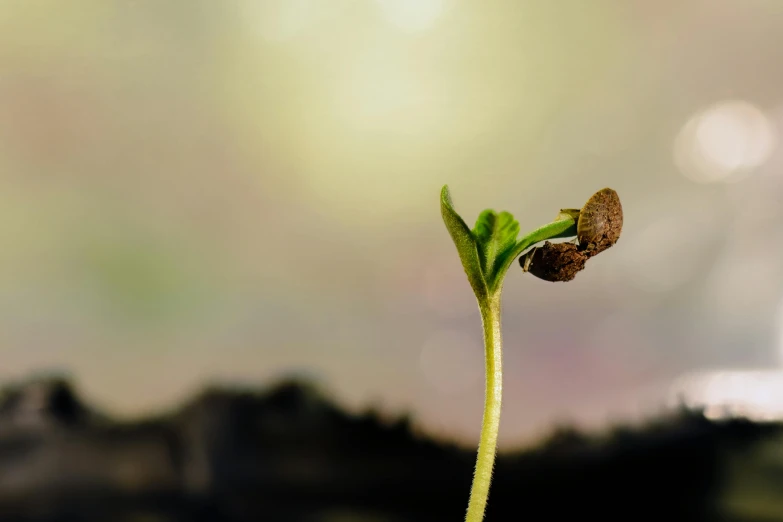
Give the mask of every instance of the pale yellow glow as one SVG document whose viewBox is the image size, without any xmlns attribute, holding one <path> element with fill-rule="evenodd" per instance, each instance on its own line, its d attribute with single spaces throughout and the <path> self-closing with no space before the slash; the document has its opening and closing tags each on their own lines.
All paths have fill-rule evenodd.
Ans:
<svg viewBox="0 0 783 522">
<path fill-rule="evenodd" d="M 402 29 L 410 31 L 419 31 L 430 28 L 442 13 L 445 7 L 444 0 L 376 0 L 380 7 L 387 21 L 396 26 Z"/>
<path fill-rule="evenodd" d="M 245 2 L 246 18 L 250 23 L 256 24 L 258 32 L 263 39 L 274 42 L 280 42 L 289 40 L 301 34 L 314 20 L 318 3 L 313 0 L 261 0 L 257 2 Z"/>
<path fill-rule="evenodd" d="M 379 123 L 387 126 L 404 117 L 406 112 L 417 106 L 422 107 L 424 98 L 426 98 L 426 84 L 403 67 L 395 64 L 393 60 L 378 51 L 367 53 L 356 61 L 355 66 L 345 79 L 342 101 L 344 105 L 340 112 L 343 117 L 354 123 L 372 126 Z"/>
<path fill-rule="evenodd" d="M 440 110 L 439 98 L 449 94 L 435 92 L 431 76 L 424 70 L 410 65 L 404 58 L 380 46 L 361 53 L 345 70 L 335 109 L 342 123 L 357 130 L 384 130 L 403 135 L 416 134 L 423 138 L 442 127 L 447 120 Z"/>
<path fill-rule="evenodd" d="M 246 0 L 245 29 L 262 44 L 238 47 L 233 62 L 221 62 L 218 77 L 243 79 L 223 83 L 232 115 L 242 126 L 243 148 L 265 162 L 273 150 L 277 168 L 295 182 L 298 200 L 325 208 L 347 226 L 369 228 L 388 225 L 403 216 L 412 217 L 428 208 L 432 191 L 444 179 L 473 179 L 477 176 L 501 177 L 512 171 L 518 177 L 546 176 L 546 171 L 531 165 L 546 149 L 535 145 L 552 121 L 552 114 L 564 94 L 560 89 L 565 73 L 540 74 L 539 67 L 560 55 L 564 45 L 558 40 L 539 47 L 506 45 L 509 35 L 536 33 L 534 22 L 524 27 L 499 20 L 500 25 L 488 32 L 480 20 L 475 24 L 451 24 L 467 6 L 446 0 L 356 2 L 347 0 L 331 3 L 300 0 L 287 7 L 281 0 L 268 0 L 261 8 Z M 262 62 L 253 57 L 258 48 L 276 57 Z M 434 30 L 410 35 L 393 28 L 426 28 Z M 518 156 L 527 149 L 527 156 L 505 166 L 507 156 Z M 441 32 L 431 25 L 437 21 L 443 24 Z M 500 129 L 504 129 L 500 139 L 491 137 Z M 269 65 L 277 63 L 273 73 L 269 74 Z"/>
</svg>

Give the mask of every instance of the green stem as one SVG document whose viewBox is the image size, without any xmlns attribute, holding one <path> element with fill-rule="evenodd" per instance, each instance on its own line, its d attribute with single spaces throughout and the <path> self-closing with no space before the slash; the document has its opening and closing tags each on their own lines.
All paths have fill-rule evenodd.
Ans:
<svg viewBox="0 0 783 522">
<path fill-rule="evenodd" d="M 496 293 L 484 299 L 479 299 L 479 306 L 481 313 L 484 334 L 486 379 L 485 402 L 482 427 L 474 476 L 466 518 L 466 522 L 479 522 L 483 520 L 491 482 L 496 453 L 502 398 L 502 349 L 500 299 L 500 288 Z"/>
</svg>

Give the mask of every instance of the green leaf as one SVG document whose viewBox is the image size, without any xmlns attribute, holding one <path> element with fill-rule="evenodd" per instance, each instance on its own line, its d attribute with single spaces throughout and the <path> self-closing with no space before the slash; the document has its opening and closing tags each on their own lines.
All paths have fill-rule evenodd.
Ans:
<svg viewBox="0 0 783 522">
<path fill-rule="evenodd" d="M 476 239 L 478 253 L 484 278 L 489 288 L 493 288 L 499 272 L 498 261 L 502 262 L 505 256 L 515 247 L 520 228 L 519 224 L 509 212 L 503 212 L 497 213 L 492 210 L 485 210 L 478 217 L 473 233 Z"/>
<path fill-rule="evenodd" d="M 488 289 L 482 272 L 482 268 L 475 237 L 465 222 L 454 209 L 448 187 L 444 185 L 441 192 L 441 215 L 448 231 L 454 243 L 470 284 L 478 298 L 487 295 Z"/>
<path fill-rule="evenodd" d="M 553 222 L 545 225 L 524 236 L 509 249 L 505 251 L 497 258 L 495 263 L 496 267 L 492 280 L 488 283 L 491 293 L 495 291 L 502 285 L 502 281 L 504 276 L 514 261 L 524 250 L 537 243 L 547 240 L 559 238 L 575 237 L 578 214 L 566 210 L 559 213 L 557 219 Z"/>
<path fill-rule="evenodd" d="M 499 291 L 504 277 L 513 261 L 525 250 L 536 243 L 551 239 L 571 237 L 576 237 L 576 226 L 579 214 L 578 209 L 562 209 L 554 221 L 537 229 L 517 241 L 520 225 L 509 212 L 496 212 L 490 209 L 484 211 L 480 214 L 472 231 L 454 209 L 448 188 L 445 184 L 441 192 L 441 213 L 445 224 L 455 244 L 470 284 L 479 301 Z"/>
</svg>

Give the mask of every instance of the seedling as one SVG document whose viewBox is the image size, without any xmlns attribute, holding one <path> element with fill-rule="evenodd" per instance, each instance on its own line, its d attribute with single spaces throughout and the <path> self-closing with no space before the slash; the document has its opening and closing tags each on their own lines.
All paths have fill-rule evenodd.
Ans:
<svg viewBox="0 0 783 522">
<path fill-rule="evenodd" d="M 466 518 L 466 522 L 479 522 L 483 520 L 490 487 L 496 452 L 502 397 L 502 360 L 501 295 L 504 276 L 514 260 L 530 247 L 543 241 L 558 238 L 578 238 L 578 243 L 545 243 L 542 247 L 533 249 L 520 259 L 523 270 L 547 281 L 571 281 L 584 266 L 587 260 L 616 243 L 623 226 L 622 208 L 615 191 L 607 188 L 595 193 L 582 209 L 562 209 L 554 221 L 539 228 L 518 239 L 520 225 L 509 212 L 499 212 L 489 209 L 481 212 L 472 231 L 454 208 L 448 188 L 442 187 L 440 203 L 443 220 L 455 244 L 469 283 L 477 299 L 483 326 L 486 376 L 485 403 L 477 459 Z"/>
</svg>

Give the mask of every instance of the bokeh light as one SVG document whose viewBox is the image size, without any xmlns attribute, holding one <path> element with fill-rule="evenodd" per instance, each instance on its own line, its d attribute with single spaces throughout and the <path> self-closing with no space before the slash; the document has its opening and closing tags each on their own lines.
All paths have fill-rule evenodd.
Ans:
<svg viewBox="0 0 783 522">
<path fill-rule="evenodd" d="M 778 306 L 777 315 L 776 320 L 777 318 L 777 333 L 776 337 L 777 349 L 777 359 L 782 369 L 783 367 L 783 299 L 781 299 Z"/>
<path fill-rule="evenodd" d="M 742 417 L 757 421 L 769 421 L 783 419 L 783 403 L 780 399 L 783 394 L 783 371 L 775 370 L 727 370 L 723 371 L 708 371 L 686 375 L 673 384 L 670 390 L 670 401 L 673 406 L 681 402 L 691 407 L 703 409 L 706 417 L 713 419 L 721 419 L 733 417 Z"/>
<path fill-rule="evenodd" d="M 740 180 L 766 161 L 774 149 L 777 139 L 774 127 L 761 109 L 746 101 L 733 100 L 717 103 L 698 114 L 687 122 L 676 139 L 675 148 L 675 162 L 686 177 L 698 183 L 735 182 Z"/>
</svg>

